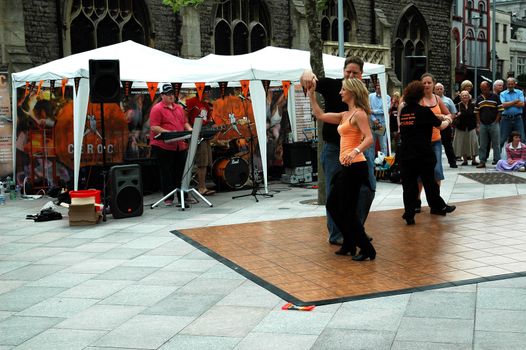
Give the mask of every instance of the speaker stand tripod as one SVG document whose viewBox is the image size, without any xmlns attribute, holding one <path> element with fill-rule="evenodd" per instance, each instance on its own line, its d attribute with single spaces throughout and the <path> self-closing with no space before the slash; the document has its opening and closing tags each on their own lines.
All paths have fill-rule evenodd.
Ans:
<svg viewBox="0 0 526 350">
<path fill-rule="evenodd" d="M 259 184 L 256 179 L 254 159 L 254 146 L 253 148 L 254 140 L 254 136 L 249 122 L 247 123 L 250 136 L 249 147 L 251 168 L 250 169 L 250 178 L 252 182 L 252 189 L 250 193 L 242 195 L 234 196 L 231 198 L 234 199 L 241 198 L 249 196 L 253 196 L 257 203 L 259 201 L 257 196 L 269 197 L 273 197 L 273 195 L 259 192 Z"/>
<path fill-rule="evenodd" d="M 103 181 L 102 192 L 102 219 L 105 223 L 107 219 L 106 215 L 107 203 L 106 197 L 107 177 L 106 152 L 105 126 L 104 117 L 104 104 L 102 101 L 100 104 L 101 132 L 102 154 L 102 177 Z"/>
<path fill-rule="evenodd" d="M 152 209 L 157 206 L 162 202 L 177 193 L 180 195 L 181 210 L 185 211 L 185 194 L 190 194 L 197 200 L 201 199 L 211 207 L 214 205 L 194 188 L 189 186 L 192 176 L 192 171 L 195 155 L 199 138 L 203 119 L 200 117 L 195 118 L 195 119 L 190 140 L 190 145 L 186 160 L 181 184 L 181 188 L 177 188 L 150 206 Z"/>
</svg>

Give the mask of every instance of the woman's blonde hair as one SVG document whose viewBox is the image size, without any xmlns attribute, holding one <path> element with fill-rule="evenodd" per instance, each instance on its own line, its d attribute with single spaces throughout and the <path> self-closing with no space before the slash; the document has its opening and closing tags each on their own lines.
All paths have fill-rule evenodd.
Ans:
<svg viewBox="0 0 526 350">
<path fill-rule="evenodd" d="M 473 86 L 472 82 L 468 80 L 464 80 L 464 82 L 463 80 L 460 86 L 460 91 L 462 91 L 469 87 L 469 88 L 473 88 Z"/>
<path fill-rule="evenodd" d="M 350 78 L 348 79 L 344 79 L 342 83 L 342 87 L 353 94 L 355 106 L 364 110 L 367 115 L 371 115 L 371 111 L 369 103 L 369 95 L 368 91 L 362 81 L 356 78 Z"/>
</svg>

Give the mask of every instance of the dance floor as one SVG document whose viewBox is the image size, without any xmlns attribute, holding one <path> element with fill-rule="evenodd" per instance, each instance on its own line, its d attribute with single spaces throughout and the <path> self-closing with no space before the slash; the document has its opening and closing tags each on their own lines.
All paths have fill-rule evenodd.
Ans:
<svg viewBox="0 0 526 350">
<path fill-rule="evenodd" d="M 430 215 L 428 207 L 424 207 L 422 213 L 416 216 L 417 225 L 407 226 L 401 218 L 402 210 L 395 210 L 371 212 L 366 225 L 366 232 L 374 238 L 373 243 L 378 253 L 374 261 L 355 262 L 348 256 L 338 256 L 333 253 L 338 247 L 327 244 L 326 223 L 324 217 L 313 217 L 189 229 L 172 232 L 178 236 L 289 302 L 299 305 L 320 305 L 352 300 L 403 293 L 432 288 L 437 288 L 511 277 L 526 276 L 526 196 L 514 196 L 457 203 L 457 211 L 445 217 Z"/>
</svg>

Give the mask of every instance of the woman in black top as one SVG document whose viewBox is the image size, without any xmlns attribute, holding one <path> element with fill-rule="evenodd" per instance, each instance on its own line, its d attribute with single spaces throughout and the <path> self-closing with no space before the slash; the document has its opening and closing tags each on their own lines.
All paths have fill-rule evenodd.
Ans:
<svg viewBox="0 0 526 350">
<path fill-rule="evenodd" d="M 427 200 L 431 210 L 431 214 L 444 215 L 455 210 L 456 206 L 448 206 L 440 196 L 440 190 L 434 176 L 434 167 L 437 160 L 431 145 L 431 136 L 433 127 L 445 128 L 451 124 L 451 119 L 447 117 L 444 121 L 440 121 L 430 109 L 419 104 L 420 100 L 424 97 L 424 85 L 418 81 L 414 81 L 405 88 L 403 99 L 405 104 L 400 113 L 400 130 L 401 144 L 397 155 L 400 165 L 403 189 L 403 196 L 405 212 L 403 216 L 408 225 L 416 224 L 414 218 L 418 192 L 418 178 L 421 178 L 426 194 Z"/>
<path fill-rule="evenodd" d="M 457 104 L 457 114 L 455 124 L 456 130 L 453 141 L 453 147 L 456 155 L 462 156 L 464 161 L 463 161 L 462 165 L 468 165 L 468 157 L 471 157 L 473 166 L 480 164 L 476 160 L 476 155 L 478 154 L 479 148 L 478 140 L 476 131 L 477 125 L 477 119 L 475 113 L 475 105 L 472 101 L 469 92 L 463 90 L 460 94 L 461 102 Z"/>
</svg>

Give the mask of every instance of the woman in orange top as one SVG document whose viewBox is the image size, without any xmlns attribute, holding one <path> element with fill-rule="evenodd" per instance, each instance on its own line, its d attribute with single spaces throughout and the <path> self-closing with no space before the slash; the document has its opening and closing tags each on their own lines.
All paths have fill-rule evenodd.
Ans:
<svg viewBox="0 0 526 350">
<path fill-rule="evenodd" d="M 361 261 L 368 259 L 375 260 L 376 251 L 367 237 L 358 215 L 357 206 L 361 185 L 370 186 L 368 179 L 368 166 L 362 151 L 372 146 L 372 136 L 367 117 L 371 114 L 368 98 L 368 91 L 360 80 L 355 78 L 343 79 L 340 94 L 342 101 L 348 105 L 348 110 L 340 113 L 324 113 L 317 102 L 314 88 L 309 89 L 309 96 L 314 115 L 325 123 L 338 124 L 338 132 L 340 136 L 340 162 L 343 167 L 341 171 L 335 175 L 331 184 L 331 188 L 326 204 L 327 210 L 342 233 L 344 239 L 341 249 L 335 253 L 339 255 L 352 255 L 352 260 Z M 359 255 L 355 255 L 357 246 L 361 248 Z"/>
</svg>

